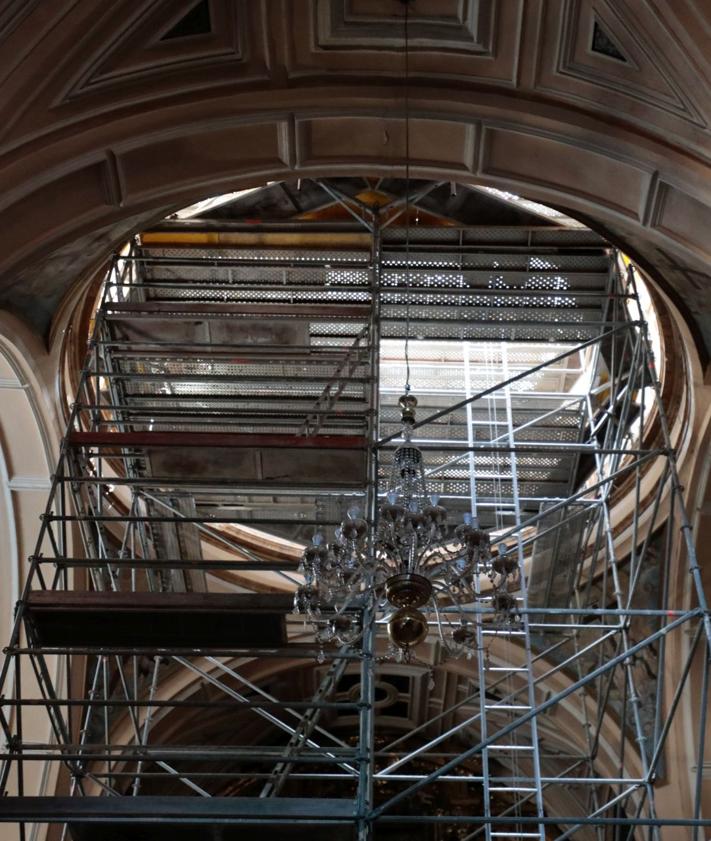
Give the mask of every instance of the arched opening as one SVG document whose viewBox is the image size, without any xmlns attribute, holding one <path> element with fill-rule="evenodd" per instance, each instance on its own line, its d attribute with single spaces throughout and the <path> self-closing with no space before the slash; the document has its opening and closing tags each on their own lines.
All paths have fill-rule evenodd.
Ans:
<svg viewBox="0 0 711 841">
<path fill-rule="evenodd" d="M 328 635 L 328 616 L 307 626 L 290 620 L 280 641 L 275 599 L 305 582 L 297 558 L 313 533 L 335 527 L 355 501 L 367 504 L 371 476 L 382 500 L 393 449 L 379 446 L 379 471 L 350 456 L 352 440 L 372 433 L 374 446 L 397 434 L 396 401 L 407 373 L 431 422 L 412 440 L 427 454 L 428 477 L 455 520 L 475 515 L 492 540 L 518 546 L 522 573 L 506 587 L 516 608 L 503 615 L 485 591 L 483 621 L 456 640 L 446 598 L 436 606 L 422 652 L 389 670 L 421 688 L 404 694 L 397 714 L 374 693 L 375 729 L 398 748 L 390 763 L 377 761 L 383 802 L 442 768 L 442 757 L 400 739 L 396 731 L 425 732 L 444 753 L 503 729 L 516 714 L 525 719 L 473 764 L 462 765 L 469 799 L 529 818 L 530 795 L 547 782 L 546 814 L 584 814 L 585 780 L 564 763 L 564 743 L 581 752 L 574 766 L 598 781 L 598 794 L 644 772 L 629 745 L 655 725 L 654 719 L 628 718 L 622 698 L 630 679 L 652 699 L 659 690 L 654 656 L 641 662 L 639 675 L 622 657 L 616 681 L 590 688 L 584 676 L 616 653 L 606 642 L 618 611 L 634 610 L 637 584 L 654 573 L 659 544 L 650 541 L 668 504 L 653 456 L 659 432 L 641 344 L 614 338 L 637 325 L 636 294 L 612 248 L 594 232 L 514 203 L 450 182 L 415 182 L 416 199 L 396 179 L 354 178 L 271 185 L 200 204 L 198 219 L 184 212 L 145 232 L 117 259 L 105 286 L 67 440 L 75 455 L 61 481 L 79 486 L 80 513 L 88 550 L 89 593 L 127 601 L 112 629 L 127 643 L 148 633 L 166 658 L 130 655 L 107 673 L 103 659 L 89 650 L 87 682 L 124 694 L 125 705 L 108 720 L 95 716 L 84 728 L 91 740 L 103 738 L 131 754 L 146 736 L 177 751 L 189 734 L 207 747 L 201 770 L 124 756 L 120 767 L 91 762 L 91 791 L 152 795 L 189 789 L 202 795 L 247 797 L 266 784 L 298 797 L 337 790 L 351 797 L 354 779 L 320 776 L 300 766 L 308 732 L 265 713 L 249 744 L 267 758 L 288 732 L 300 758 L 265 777 L 245 759 L 217 757 L 243 741 L 255 702 L 277 703 L 272 678 L 296 705 L 313 705 L 328 689 L 336 718 L 323 717 L 336 749 L 350 749 L 348 730 L 359 717 L 350 690 L 365 691 L 359 667 L 340 660 Z M 156 611 L 174 596 L 180 596 L 185 623 L 208 650 L 219 640 L 242 654 L 196 661 L 178 646 L 180 633 Z M 318 662 L 295 680 L 292 666 L 268 675 L 248 649 L 299 645 Z M 197 628 L 191 598 L 237 598 L 250 619 L 212 615 Z M 451 640 L 470 642 L 471 674 L 460 687 L 444 665 Z M 684 382 L 664 375 L 673 425 L 684 428 Z M 83 617 L 93 639 L 112 649 L 96 603 Z M 239 721 L 228 711 L 206 719 L 203 712 L 223 696 L 243 709 Z M 447 730 L 437 709 L 454 692 L 457 713 Z M 84 306 L 75 324 L 79 347 L 94 310 Z M 595 719 L 591 711 L 603 690 L 613 694 L 605 716 Z M 553 700 L 555 723 L 525 716 Z M 73 623 L 62 630 L 65 645 L 78 645 Z M 309 462 L 301 443 L 327 447 Z M 379 658 L 391 659 L 385 638 L 375 639 Z M 481 787 L 501 783 L 501 793 L 490 798 Z M 579 739 L 581 720 L 596 735 Z M 623 743 L 627 758 L 616 776 Z M 66 369 L 77 351 L 69 344 Z"/>
</svg>

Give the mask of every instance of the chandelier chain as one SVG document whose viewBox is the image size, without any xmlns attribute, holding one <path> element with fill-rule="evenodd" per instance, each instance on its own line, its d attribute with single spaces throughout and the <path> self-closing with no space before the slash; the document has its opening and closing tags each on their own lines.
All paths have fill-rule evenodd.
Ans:
<svg viewBox="0 0 711 841">
<path fill-rule="evenodd" d="M 405 267 L 406 291 L 406 319 L 404 352 L 406 372 L 405 383 L 405 394 L 411 391 L 410 374 L 409 342 L 410 338 L 410 308 L 411 286 L 410 259 L 410 115 L 409 64 L 409 3 L 405 1 L 404 28 L 404 58 L 405 72 L 404 99 L 405 121 L 405 229 L 406 262 Z"/>
<path fill-rule="evenodd" d="M 330 543 L 317 531 L 303 554 L 299 570 L 305 582 L 295 592 L 294 609 L 311 623 L 317 644 L 356 645 L 362 638 L 364 629 L 358 618 L 366 604 L 373 604 L 375 613 L 385 616 L 393 655 L 404 662 L 414 662 L 413 649 L 429 635 L 429 615 L 434 615 L 440 643 L 449 654 L 471 656 L 478 643 L 468 613 L 472 605 L 493 614 L 490 621 L 504 625 L 517 621 L 515 598 L 508 594 L 509 585 L 518 579 L 518 565 L 502 545 L 497 556 L 492 553 L 489 534 L 480 528 L 474 512 L 465 514 L 460 525 L 452 525 L 438 494 L 431 494 L 427 486 L 423 452 L 413 439 L 417 398 L 410 393 L 411 236 L 409 0 L 404 0 L 404 14 L 405 268 L 406 322 L 404 348 L 405 376 L 404 394 L 399 398 L 402 443 L 393 451 L 385 498 L 375 523 L 366 521 L 359 507 L 351 505 Z M 453 606 L 459 613 L 459 623 L 447 622 L 447 635 L 442 625 L 439 604 Z M 482 594 L 482 578 L 489 580 L 489 594 Z"/>
</svg>

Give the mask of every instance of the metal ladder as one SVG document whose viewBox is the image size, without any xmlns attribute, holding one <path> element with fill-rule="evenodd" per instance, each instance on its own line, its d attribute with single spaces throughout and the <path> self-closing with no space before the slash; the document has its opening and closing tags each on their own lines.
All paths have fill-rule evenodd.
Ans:
<svg viewBox="0 0 711 841">
<path fill-rule="evenodd" d="M 515 518 L 518 536 L 516 549 L 519 569 L 519 592 L 516 601 L 520 614 L 493 627 L 485 618 L 489 614 L 475 613 L 475 625 L 479 695 L 480 742 L 486 742 L 504 726 L 517 718 L 530 712 L 535 705 L 532 647 L 527 609 L 528 603 L 519 500 L 516 455 L 512 451 L 510 464 Z M 512 827 L 516 825 L 516 813 L 521 806 L 533 802 L 536 816 L 543 817 L 544 813 L 537 726 L 535 715 L 511 732 L 487 744 L 481 752 L 484 809 L 484 818 L 510 816 Z M 498 838 L 530 838 L 545 841 L 544 824 L 537 825 L 535 831 L 529 823 L 510 830 L 499 824 L 486 823 L 484 827 L 486 841 Z M 514 448 L 515 440 L 510 388 L 504 387 L 508 445 Z M 474 459 L 470 457 L 471 491 L 473 514 L 476 508 L 476 493 Z M 493 804 L 498 796 L 508 796 L 513 801 L 497 814 Z M 498 649 L 495 660 L 490 660 L 488 653 L 489 642 L 505 641 Z M 502 341 L 501 352 L 504 368 L 504 379 L 509 379 L 506 344 Z M 467 419 L 470 448 L 475 438 L 470 414 Z M 508 766 L 512 773 L 500 777 L 495 766 Z M 467 364 L 466 390 L 470 390 Z M 478 578 L 475 586 L 480 590 Z M 501 721 L 504 715 L 510 720 Z"/>
</svg>

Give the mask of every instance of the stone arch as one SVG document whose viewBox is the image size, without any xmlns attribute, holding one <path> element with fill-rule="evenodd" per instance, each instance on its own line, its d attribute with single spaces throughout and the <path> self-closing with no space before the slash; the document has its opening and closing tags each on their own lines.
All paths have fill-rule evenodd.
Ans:
<svg viewBox="0 0 711 841">
<path fill-rule="evenodd" d="M 7 205 L 0 215 L 10 248 L 5 250 L 0 270 L 5 278 L 3 298 L 46 331 L 52 307 L 80 270 L 93 266 L 131 231 L 184 205 L 212 194 L 282 178 L 362 173 L 404 174 L 404 121 L 397 90 L 382 88 L 377 99 L 347 88 L 317 92 L 271 91 L 270 109 L 233 97 L 156 110 L 155 114 L 121 119 L 87 132 L 87 136 L 71 135 L 37 151 L 31 176 L 23 159 L 5 171 Z M 478 95 L 474 101 L 452 91 L 427 87 L 415 93 L 411 107 L 412 176 L 476 182 L 523 194 L 582 216 L 639 255 L 670 294 L 685 303 L 690 319 L 703 339 L 711 334 L 696 287 L 706 278 L 706 261 L 711 258 L 706 235 L 711 219 L 711 171 L 705 162 L 635 132 L 550 106 L 529 109 L 528 103 L 498 95 Z M 47 312 L 29 314 L 39 292 L 48 294 Z"/>
</svg>

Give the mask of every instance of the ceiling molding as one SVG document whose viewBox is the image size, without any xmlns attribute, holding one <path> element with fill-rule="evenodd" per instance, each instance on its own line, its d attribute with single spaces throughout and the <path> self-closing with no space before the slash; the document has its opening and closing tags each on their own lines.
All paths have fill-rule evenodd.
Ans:
<svg viewBox="0 0 711 841">
<path fill-rule="evenodd" d="M 524 10 L 522 0 L 489 0 L 442 0 L 437 14 L 417 14 L 415 9 L 408 25 L 410 74 L 414 77 L 426 76 L 509 87 L 516 87 Z M 373 74 L 402 79 L 404 75 L 404 29 L 401 3 L 374 3 L 369 0 L 303 0 L 310 5 L 310 14 L 298 14 L 293 5 L 282 1 L 282 8 L 289 23 L 285 33 L 287 42 L 286 71 L 290 78 L 299 79 L 327 73 L 339 76 Z"/>
<path fill-rule="evenodd" d="M 246 20 L 248 12 L 245 0 L 211 0 L 212 33 L 165 40 L 164 36 L 195 4 L 194 0 L 173 0 L 168 4 L 162 1 L 136 4 L 138 12 L 133 18 L 128 17 L 126 27 L 114 33 L 112 40 L 108 43 L 100 41 L 79 75 L 55 104 L 60 105 L 82 96 L 128 83 L 143 82 L 153 76 L 185 70 L 195 65 L 203 67 L 226 62 L 245 65 L 247 50 L 245 36 L 247 31 Z"/>
<path fill-rule="evenodd" d="M 557 68 L 557 72 L 594 85 L 596 89 L 608 90 L 654 104 L 658 107 L 697 125 L 706 126 L 707 122 L 677 80 L 663 53 L 644 38 L 639 27 L 626 20 L 621 5 L 614 6 L 601 0 L 573 0 L 565 5 L 562 16 Z M 591 49 L 594 28 L 596 21 L 619 47 L 626 59 L 625 64 Z"/>
<path fill-rule="evenodd" d="M 315 23 L 315 49 L 322 50 L 386 49 L 403 52 L 405 34 L 403 5 L 394 2 L 374 4 L 365 0 L 314 0 L 312 7 Z M 501 11 L 500 0 L 485 2 L 478 0 L 440 0 L 437 13 L 419 14 L 415 6 L 408 17 L 408 40 L 411 51 L 434 51 L 449 50 L 493 57 L 494 41 L 494 20 Z"/>
</svg>

